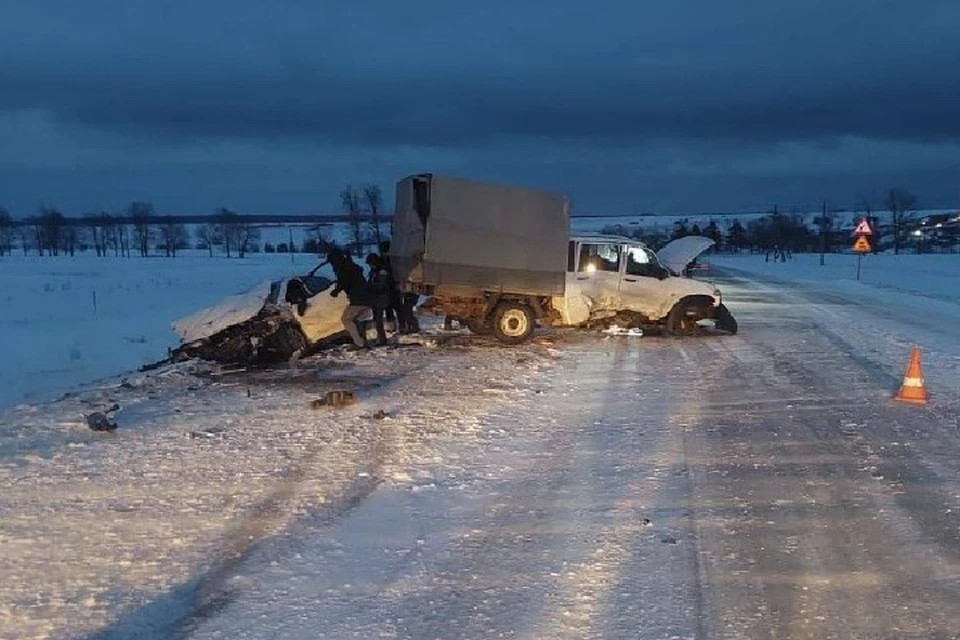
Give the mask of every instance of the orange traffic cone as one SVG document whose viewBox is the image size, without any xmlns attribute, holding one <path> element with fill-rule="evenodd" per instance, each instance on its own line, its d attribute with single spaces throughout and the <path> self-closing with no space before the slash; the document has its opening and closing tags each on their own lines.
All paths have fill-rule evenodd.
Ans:
<svg viewBox="0 0 960 640">
<path fill-rule="evenodd" d="M 917 404 L 926 404 L 927 398 L 922 371 L 919 348 L 914 345 L 912 349 L 910 361 L 900 389 L 895 398 L 898 401 Z"/>
</svg>

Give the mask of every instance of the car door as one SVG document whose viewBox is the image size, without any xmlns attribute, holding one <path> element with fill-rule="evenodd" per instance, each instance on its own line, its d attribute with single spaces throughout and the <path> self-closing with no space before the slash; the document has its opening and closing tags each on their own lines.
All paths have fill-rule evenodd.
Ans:
<svg viewBox="0 0 960 640">
<path fill-rule="evenodd" d="M 600 241 L 581 241 L 577 255 L 577 260 L 574 271 L 568 274 L 568 283 L 571 289 L 589 300 L 591 313 L 608 310 L 615 311 L 619 309 L 620 301 L 620 278 L 623 250 L 621 243 Z"/>
<path fill-rule="evenodd" d="M 620 286 L 620 300 L 621 308 L 642 314 L 652 320 L 658 320 L 669 292 L 664 279 L 661 279 L 665 272 L 654 253 L 644 246 L 624 246 L 623 257 L 624 268 Z"/>
</svg>

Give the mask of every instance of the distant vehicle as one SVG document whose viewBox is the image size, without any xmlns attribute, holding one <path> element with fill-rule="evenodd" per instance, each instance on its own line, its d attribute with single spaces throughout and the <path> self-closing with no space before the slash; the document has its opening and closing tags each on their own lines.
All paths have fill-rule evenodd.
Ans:
<svg viewBox="0 0 960 640">
<path fill-rule="evenodd" d="M 734 334 L 738 328 L 715 285 L 681 276 L 687 265 L 714 243 L 710 238 L 685 237 L 666 245 L 658 255 L 638 241 L 618 236 L 568 236 L 571 203 L 562 194 L 519 187 L 489 184 L 426 173 L 405 177 L 397 185 L 391 258 L 398 281 L 406 291 L 430 297 L 419 309 L 426 312 L 462 319 L 475 334 L 493 334 L 504 343 L 520 343 L 530 338 L 538 321 L 547 326 L 585 326 L 606 321 L 661 327 L 674 335 L 693 333 L 701 320 L 713 320 L 716 328 Z"/>
</svg>

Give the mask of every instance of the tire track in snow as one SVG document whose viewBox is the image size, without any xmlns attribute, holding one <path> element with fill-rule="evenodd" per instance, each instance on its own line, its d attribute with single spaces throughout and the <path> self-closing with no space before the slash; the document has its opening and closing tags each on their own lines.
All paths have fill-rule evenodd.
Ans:
<svg viewBox="0 0 960 640">
<path fill-rule="evenodd" d="M 518 499 L 494 504 L 485 513 L 485 519 L 501 522 L 502 526 L 473 533 L 457 540 L 464 552 L 454 556 L 444 551 L 439 556 L 430 548 L 436 536 L 427 536 L 427 547 L 417 547 L 397 563 L 383 556 L 388 565 L 374 577 L 360 572 L 345 581 L 383 579 L 382 583 L 347 584 L 320 592 L 321 600 L 311 609 L 327 613 L 320 624 L 311 625 L 322 638 L 365 635 L 360 629 L 370 629 L 370 635 L 391 634 L 414 638 L 443 636 L 448 632 L 451 620 L 456 620 L 461 632 L 484 638 L 491 626 L 490 613 L 507 604 L 489 592 L 487 581 L 497 584 L 497 567 L 505 569 L 512 558 L 497 547 L 505 543 L 526 546 L 528 537 L 522 527 L 531 507 L 541 511 L 557 498 L 557 486 L 536 473 L 518 486 L 539 496 L 525 501 L 519 493 Z M 506 391 L 492 395 L 486 392 L 502 376 L 516 373 L 515 368 L 523 369 L 527 378 L 532 365 L 536 370 L 549 359 L 534 346 L 532 353 L 526 348 L 494 351 L 518 367 L 496 367 L 496 373 L 486 372 L 486 367 L 469 366 L 473 377 L 481 377 L 486 386 L 469 385 L 462 387 L 464 376 L 454 375 L 446 368 L 433 372 L 439 377 L 435 384 L 422 380 L 429 392 L 417 394 L 417 399 L 427 399 L 427 405 L 407 411 L 413 423 L 393 423 L 386 444 L 391 467 L 396 464 L 402 470 L 421 462 L 394 449 L 407 447 L 420 448 L 420 458 L 431 451 L 422 442 L 406 441 L 432 431 L 432 425 L 415 423 L 428 421 L 433 411 L 452 394 L 457 400 L 450 417 L 454 423 L 461 423 L 475 412 L 481 416 L 508 404 Z M 285 532 L 283 543 L 300 558 L 317 565 L 316 570 L 342 571 L 346 567 L 337 568 L 337 556 L 328 557 L 323 549 L 350 543 L 320 539 L 308 521 Z M 301 625 L 309 629 L 314 613 L 306 611 L 297 603 L 302 594 L 286 592 L 294 599 L 285 604 L 291 613 L 274 626 L 272 633 L 289 632 Z M 265 624 L 262 616 L 258 619 L 251 611 L 262 611 L 262 602 L 251 603 L 248 597 L 234 609 L 228 609 L 209 625 L 204 625 L 200 635 L 218 633 L 218 629 L 230 629 L 229 614 L 238 609 L 242 616 L 252 616 L 257 625 Z M 378 509 L 388 508 L 382 515 L 399 520 L 419 517 L 409 496 L 398 496 L 400 504 L 378 491 Z M 349 530 L 350 522 L 359 519 L 368 526 L 371 515 L 365 507 L 353 517 L 337 524 L 337 531 Z M 266 589 L 258 592 L 265 601 L 279 596 L 277 586 L 286 591 L 286 585 L 265 585 Z M 476 362 L 450 355 L 445 357 L 455 369 Z M 390 487 L 386 494 L 402 492 L 409 477 Z M 436 432 L 449 436 L 467 434 L 451 429 L 449 425 Z M 300 575 L 294 574 L 295 584 L 309 588 Z M 385 546 L 406 542 L 384 538 Z M 563 460 L 552 453 L 543 460 Z M 368 553 L 379 553 L 386 549 L 362 549 Z M 514 585 L 506 585 L 505 591 L 512 594 Z M 319 543 L 321 551 L 306 548 Z M 463 577 L 472 577 L 467 584 L 459 582 Z M 250 629 L 237 630 L 246 637 Z M 376 561 L 376 556 L 360 561 Z M 395 513 L 399 508 L 410 513 Z M 441 393 L 445 388 L 453 394 Z"/>
<path fill-rule="evenodd" d="M 745 321 L 735 342 L 711 343 L 719 352 L 702 360 L 703 369 L 725 362 L 705 400 L 705 412 L 694 441 L 705 471 L 716 479 L 701 486 L 706 514 L 715 526 L 706 529 L 708 589 L 716 601 L 711 615 L 719 625 L 716 637 L 879 637 L 924 629 L 927 637 L 949 638 L 959 622 L 951 618 L 949 602 L 958 598 L 943 586 L 957 579 L 956 571 L 941 569 L 958 536 L 944 537 L 943 521 L 939 525 L 939 538 L 946 548 L 919 542 L 911 527 L 926 514 L 942 513 L 943 506 L 921 502 L 912 513 L 908 505 L 890 509 L 899 490 L 870 476 L 863 468 L 891 439 L 885 423 L 903 408 L 892 406 L 871 363 L 845 357 L 823 333 L 788 333 Z M 779 399 L 782 408 L 779 417 L 768 410 L 751 411 L 742 397 Z M 858 416 L 860 442 L 840 428 L 850 416 Z M 928 498 L 937 493 L 936 484 L 919 482 L 913 486 Z M 924 462 L 916 458 L 906 463 L 910 470 L 924 470 Z M 737 346 L 749 354 L 727 354 L 720 348 Z M 724 415 L 734 397 L 741 413 Z M 823 313 L 823 309 L 806 308 L 804 314 Z M 847 407 L 836 405 L 845 395 Z"/>
<path fill-rule="evenodd" d="M 688 481 L 676 479 L 687 475 L 683 457 L 682 433 L 669 418 L 676 403 L 685 401 L 687 381 L 697 374 L 690 361 L 677 358 L 684 340 L 625 340 L 617 341 L 613 356 L 580 352 L 575 357 L 607 372 L 602 380 L 595 373 L 581 392 L 586 397 L 600 395 L 601 401 L 586 414 L 587 424 L 579 430 L 581 443 L 577 451 L 590 453 L 573 462 L 589 469 L 592 482 L 583 488 L 595 495 L 594 500 L 603 511 L 591 521 L 594 532 L 584 547 L 591 553 L 567 571 L 531 637 L 566 638 L 675 637 L 705 637 L 695 516 L 690 513 Z M 575 374 L 582 379 L 586 376 L 580 368 Z M 652 359 L 663 364 L 652 368 Z"/>
</svg>

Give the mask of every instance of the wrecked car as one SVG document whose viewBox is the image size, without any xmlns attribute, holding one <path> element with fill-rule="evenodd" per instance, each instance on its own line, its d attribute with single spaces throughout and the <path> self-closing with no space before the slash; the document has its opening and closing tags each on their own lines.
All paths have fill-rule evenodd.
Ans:
<svg viewBox="0 0 960 640">
<path fill-rule="evenodd" d="M 327 277 L 315 275 L 308 275 L 261 283 L 244 293 L 229 297 L 210 307 L 173 322 L 173 328 L 183 343 L 172 354 L 173 359 L 199 358 L 224 364 L 272 364 L 286 361 L 348 340 L 340 317 L 348 303 L 346 296 L 332 297 L 329 293 L 335 283 Z M 368 318 L 361 318 L 362 328 L 369 330 L 373 319 L 370 313 Z"/>
<path fill-rule="evenodd" d="M 538 324 L 555 327 L 580 327 L 615 322 L 629 326 L 655 326 L 676 335 L 696 332 L 701 320 L 711 320 L 717 329 L 735 334 L 738 324 L 722 302 L 719 290 L 712 284 L 682 276 L 685 267 L 714 242 L 708 238 L 688 237 L 670 243 L 657 253 L 633 239 L 610 236 L 568 236 L 571 203 L 564 194 L 521 187 L 484 183 L 427 173 L 408 176 L 397 183 L 391 258 L 400 288 L 428 298 L 420 307 L 421 312 L 458 318 L 475 334 L 493 334 L 509 345 L 529 340 Z"/>
</svg>

